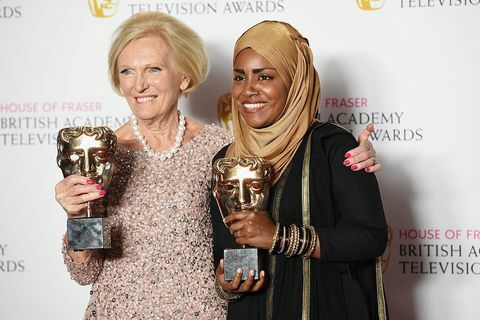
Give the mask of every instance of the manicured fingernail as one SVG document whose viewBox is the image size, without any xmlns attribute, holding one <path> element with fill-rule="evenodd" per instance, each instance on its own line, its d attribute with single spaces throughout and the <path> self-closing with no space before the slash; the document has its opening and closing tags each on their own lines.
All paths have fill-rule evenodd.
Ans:
<svg viewBox="0 0 480 320">
<path fill-rule="evenodd" d="M 90 178 L 88 178 L 86 182 L 88 183 L 86 184 L 92 184 L 95 182 Z"/>
<path fill-rule="evenodd" d="M 350 163 L 350 161 L 349 160 L 345 160 L 343 163 L 343 165 L 349 165 Z"/>
<path fill-rule="evenodd" d="M 95 187 L 97 190 L 101 190 L 102 188 L 102 186 L 97 184 Z"/>
<path fill-rule="evenodd" d="M 249 272 L 249 276 L 254 276 L 255 273 L 254 270 L 250 270 Z"/>
<path fill-rule="evenodd" d="M 347 152 L 345 155 L 345 158 L 349 158 L 351 155 L 351 154 Z"/>
<path fill-rule="evenodd" d="M 358 167 L 355 165 L 354 164 L 351 168 L 353 169 L 351 170 L 357 170 Z"/>
<path fill-rule="evenodd" d="M 242 269 L 240 268 L 239 268 L 235 271 L 239 274 L 242 273 Z"/>
<path fill-rule="evenodd" d="M 365 169 L 366 172 L 370 172 L 372 170 L 368 167 L 366 168 Z"/>
<path fill-rule="evenodd" d="M 265 271 L 262 270 L 260 273 L 260 276 L 263 278 L 265 275 Z"/>
<path fill-rule="evenodd" d="M 100 196 L 104 196 L 106 193 L 106 191 L 104 190 L 102 190 L 99 192 Z"/>
</svg>

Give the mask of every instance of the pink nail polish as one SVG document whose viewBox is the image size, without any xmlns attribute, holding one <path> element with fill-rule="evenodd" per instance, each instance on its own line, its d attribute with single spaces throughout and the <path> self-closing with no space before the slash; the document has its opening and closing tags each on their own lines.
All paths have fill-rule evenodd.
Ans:
<svg viewBox="0 0 480 320">
<path fill-rule="evenodd" d="M 357 170 L 358 167 L 355 165 L 354 164 L 351 168 L 353 169 L 351 170 Z"/>
<path fill-rule="evenodd" d="M 345 158 L 349 158 L 351 155 L 351 154 L 347 152 L 345 155 Z"/>
<path fill-rule="evenodd" d="M 349 165 L 350 163 L 350 161 L 349 160 L 345 160 L 343 163 L 343 165 Z"/>
<path fill-rule="evenodd" d="M 88 178 L 86 182 L 88 183 L 86 184 L 92 184 L 95 182 L 90 178 Z"/>
<path fill-rule="evenodd" d="M 95 187 L 97 190 L 101 190 L 102 188 L 102 186 L 97 184 Z"/>
<path fill-rule="evenodd" d="M 102 190 L 98 193 L 102 196 L 104 196 L 106 193 L 106 191 L 104 190 Z"/>
<path fill-rule="evenodd" d="M 366 168 L 365 169 L 366 172 L 370 172 L 371 169 L 368 167 Z"/>
</svg>

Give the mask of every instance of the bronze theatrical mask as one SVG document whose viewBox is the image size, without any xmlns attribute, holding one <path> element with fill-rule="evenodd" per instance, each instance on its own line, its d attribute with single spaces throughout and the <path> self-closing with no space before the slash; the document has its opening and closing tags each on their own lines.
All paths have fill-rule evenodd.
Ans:
<svg viewBox="0 0 480 320">
<path fill-rule="evenodd" d="M 224 94 L 218 98 L 217 103 L 217 116 L 220 126 L 229 131 L 233 130 L 232 129 L 232 122 L 231 93 L 226 93 Z"/>
<path fill-rule="evenodd" d="M 230 157 L 216 160 L 213 165 L 213 186 L 212 190 L 223 219 L 227 215 L 240 210 L 262 211 L 267 209 L 272 169 L 269 163 L 265 159 L 255 157 L 247 158 Z M 258 279 L 259 272 L 261 269 L 261 261 L 257 248 L 243 248 L 241 249 L 228 249 L 224 250 L 224 274 L 226 280 L 231 280 L 235 277 L 235 273 L 238 268 L 243 269 L 242 279 L 246 280 L 249 270 L 255 270 L 255 279 Z"/>
<path fill-rule="evenodd" d="M 116 145 L 116 136 L 110 128 L 106 127 L 74 127 L 61 129 L 58 134 L 57 141 L 57 163 L 63 173 L 64 177 L 74 174 L 80 174 L 91 179 L 96 183 L 102 186 L 105 191 L 107 189 L 112 178 L 114 169 L 114 160 Z M 110 248 L 110 227 L 107 219 L 96 217 L 93 211 L 92 204 L 88 201 L 85 213 L 86 217 L 68 219 L 67 223 L 68 245 L 69 249 L 75 250 Z"/>
</svg>

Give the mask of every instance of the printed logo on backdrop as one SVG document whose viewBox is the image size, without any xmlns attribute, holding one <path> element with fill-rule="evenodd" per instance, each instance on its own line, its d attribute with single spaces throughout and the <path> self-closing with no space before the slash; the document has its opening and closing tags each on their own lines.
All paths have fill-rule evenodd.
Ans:
<svg viewBox="0 0 480 320">
<path fill-rule="evenodd" d="M 233 132 L 232 112 L 231 103 L 231 94 L 232 93 L 228 92 L 220 96 L 218 100 L 217 101 L 217 118 L 219 123 L 221 127 L 225 129 Z"/>
<path fill-rule="evenodd" d="M 7 243 L 0 243 L 0 273 L 9 273 L 24 272 L 25 270 L 25 264 L 24 260 L 20 260 L 15 258 L 11 258 L 12 256 L 11 249 Z"/>
<path fill-rule="evenodd" d="M 17 3 L 20 1 L 2 1 L 0 0 L 0 21 L 4 20 L 17 19 L 21 18 L 22 16 L 22 7 Z"/>
<path fill-rule="evenodd" d="M 119 0 L 88 0 L 89 7 L 91 12 L 94 17 L 101 18 L 106 18 L 114 16 L 117 10 L 117 8 Z"/>
<path fill-rule="evenodd" d="M 0 146 L 25 146 L 56 145 L 57 134 L 60 129 L 65 127 L 82 126 L 107 126 L 115 130 L 129 120 L 128 117 L 122 117 L 109 115 L 105 115 L 102 111 L 103 105 L 101 101 L 46 101 L 44 102 L 0 102 Z"/>
<path fill-rule="evenodd" d="M 479 244 L 480 236 L 480 229 L 467 228 L 407 228 L 400 228 L 396 231 L 396 235 L 398 263 L 400 273 L 406 275 L 423 275 L 427 274 L 442 275 L 450 275 L 473 276 L 480 275 L 480 248 Z"/>
<path fill-rule="evenodd" d="M 191 15 L 219 15 L 242 14 L 254 14 L 277 13 L 284 12 L 287 0 L 256 0 L 246 1 L 242 0 L 214 1 L 193 0 L 187 1 L 175 1 L 130 1 L 127 5 L 132 15 L 140 12 L 155 11 L 160 11 L 174 16 Z"/>
<path fill-rule="evenodd" d="M 368 10 L 368 11 L 372 10 L 376 10 L 381 9 L 384 5 L 385 0 L 356 0 L 358 7 L 363 10 Z"/>
<path fill-rule="evenodd" d="M 417 142 L 423 140 L 424 134 L 423 128 L 408 126 L 408 114 L 400 110 L 387 112 L 377 111 L 377 107 L 372 105 L 367 97 L 327 97 L 322 100 L 320 112 L 318 117 L 321 121 L 334 123 L 351 130 L 355 127 L 363 127 L 370 123 L 374 124 L 375 129 L 371 136 L 372 141 L 391 142 Z"/>
<path fill-rule="evenodd" d="M 457 7 L 480 6 L 480 0 L 400 0 L 400 8 L 418 8 L 451 7 Z"/>
</svg>

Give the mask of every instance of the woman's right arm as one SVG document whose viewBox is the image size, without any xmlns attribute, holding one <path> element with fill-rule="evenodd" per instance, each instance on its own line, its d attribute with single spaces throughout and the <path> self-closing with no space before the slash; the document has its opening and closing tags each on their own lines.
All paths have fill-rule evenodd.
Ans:
<svg viewBox="0 0 480 320">
<path fill-rule="evenodd" d="M 105 194 L 100 185 L 94 183 L 94 181 L 81 175 L 76 174 L 67 177 L 60 181 L 55 187 L 55 194 L 57 202 L 60 204 L 67 214 L 67 218 L 78 218 L 84 216 L 87 202 L 102 198 Z M 67 249 L 68 240 L 66 233 L 63 238 L 62 252 L 66 266 L 73 280 L 82 285 L 86 285 L 94 282 L 103 267 L 103 255 L 99 252 L 93 250 L 71 251 Z"/>
</svg>

